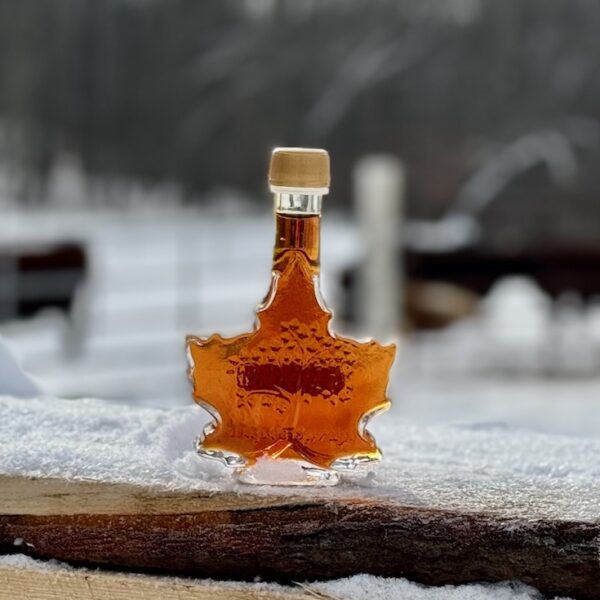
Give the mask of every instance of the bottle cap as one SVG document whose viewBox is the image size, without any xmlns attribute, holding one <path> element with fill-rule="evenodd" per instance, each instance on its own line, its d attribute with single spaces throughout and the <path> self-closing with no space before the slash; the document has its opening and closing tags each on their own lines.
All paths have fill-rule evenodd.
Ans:
<svg viewBox="0 0 600 600">
<path fill-rule="evenodd" d="M 308 188 L 324 192 L 328 190 L 330 182 L 330 162 L 328 152 L 323 149 L 301 148 L 291 148 L 283 147 L 274 149 L 272 153 L 269 172 L 269 181 L 271 188 Z"/>
</svg>

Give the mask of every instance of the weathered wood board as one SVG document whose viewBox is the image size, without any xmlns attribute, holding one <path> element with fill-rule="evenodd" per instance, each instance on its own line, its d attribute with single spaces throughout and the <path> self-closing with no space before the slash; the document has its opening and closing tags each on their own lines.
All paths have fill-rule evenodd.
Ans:
<svg viewBox="0 0 600 600">
<path fill-rule="evenodd" d="M 600 518 L 526 517 L 518 506 L 511 517 L 510 498 L 506 498 L 504 510 L 472 511 L 452 507 L 415 505 L 395 493 L 349 486 L 335 492 L 315 490 L 313 494 L 251 494 L 229 492 L 163 491 L 134 485 L 7 477 L 0 477 L 0 553 L 22 552 L 37 558 L 53 558 L 77 564 L 218 578 L 251 579 L 255 577 L 285 581 L 300 581 L 344 576 L 362 572 L 388 576 L 403 576 L 430 584 L 519 579 L 547 593 L 591 600 L 600 598 Z M 532 488 L 530 502 L 539 505 L 537 492 Z"/>
<path fill-rule="evenodd" d="M 308 597 L 301 589 L 285 591 L 261 591 L 242 585 L 209 583 L 146 575 L 135 577 L 104 572 L 68 571 L 60 568 L 51 570 L 12 567 L 0 565 L 0 600 L 63 600 L 67 599 L 88 600 L 264 600 L 296 600 Z M 318 594 L 316 597 L 326 598 Z"/>
</svg>

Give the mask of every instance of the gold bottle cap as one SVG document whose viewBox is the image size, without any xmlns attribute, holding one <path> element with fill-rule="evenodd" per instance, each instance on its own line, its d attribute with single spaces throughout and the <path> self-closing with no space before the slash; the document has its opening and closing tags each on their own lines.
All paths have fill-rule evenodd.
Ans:
<svg viewBox="0 0 600 600">
<path fill-rule="evenodd" d="M 330 163 L 328 151 L 322 149 L 281 147 L 273 150 L 271 158 L 269 173 L 269 183 L 272 188 L 309 188 L 326 192 L 330 184 Z"/>
</svg>

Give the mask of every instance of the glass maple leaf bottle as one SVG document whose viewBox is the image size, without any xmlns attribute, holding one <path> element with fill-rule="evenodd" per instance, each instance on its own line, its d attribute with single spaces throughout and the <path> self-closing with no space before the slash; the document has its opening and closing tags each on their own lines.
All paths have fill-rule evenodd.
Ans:
<svg viewBox="0 0 600 600">
<path fill-rule="evenodd" d="M 362 343 L 335 335 L 328 330 L 332 315 L 325 306 L 319 292 L 321 203 L 330 183 L 328 152 L 320 149 L 276 148 L 272 154 L 269 177 L 270 188 L 274 195 L 276 232 L 271 287 L 264 302 L 258 309 L 254 331 L 233 338 L 188 336 L 187 343 L 194 399 L 210 413 L 212 420 L 196 443 L 199 454 L 221 460 L 236 470 L 242 482 L 276 484 L 335 484 L 340 471 L 380 459 L 381 454 L 366 427 L 369 418 L 390 406 L 386 394 L 390 369 L 395 355 L 395 345 L 383 346 L 373 341 Z"/>
</svg>

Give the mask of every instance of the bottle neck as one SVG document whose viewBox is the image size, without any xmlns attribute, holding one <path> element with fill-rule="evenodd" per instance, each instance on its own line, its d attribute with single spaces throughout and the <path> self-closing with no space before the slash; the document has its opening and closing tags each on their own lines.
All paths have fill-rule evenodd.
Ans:
<svg viewBox="0 0 600 600">
<path fill-rule="evenodd" d="M 278 192 L 274 193 L 276 228 L 276 236 L 273 263 L 275 270 L 281 270 L 285 255 L 290 251 L 299 251 L 303 253 L 316 274 L 318 274 L 320 267 L 320 222 L 322 194 L 311 194 L 291 192 Z"/>
<path fill-rule="evenodd" d="M 296 190 L 292 191 L 278 191 L 274 192 L 274 198 L 275 212 L 296 215 L 321 215 L 322 194 L 312 193 L 300 193 Z"/>
</svg>

